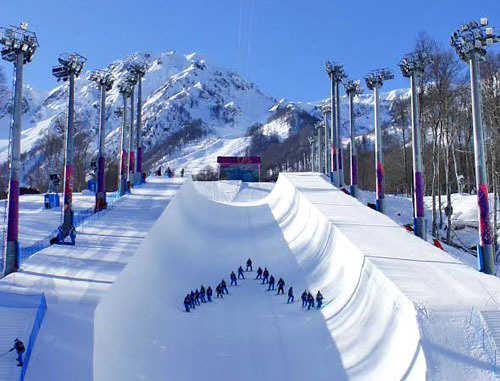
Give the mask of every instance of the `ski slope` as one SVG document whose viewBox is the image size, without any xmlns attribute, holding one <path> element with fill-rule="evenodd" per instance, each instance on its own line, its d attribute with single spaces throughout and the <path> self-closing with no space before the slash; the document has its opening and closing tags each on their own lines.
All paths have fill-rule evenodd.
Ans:
<svg viewBox="0 0 500 381">
<path fill-rule="evenodd" d="M 321 174 L 282 174 L 274 188 L 268 195 L 255 201 L 214 201 L 200 194 L 193 182 L 187 181 L 155 225 L 135 256 L 102 299 L 95 312 L 93 367 L 94 380 L 194 380 L 198 379 L 283 380 L 447 380 L 498 380 L 495 362 L 484 343 L 492 339 L 480 312 L 499 310 L 500 279 L 477 272 L 440 250 L 407 233 L 391 219 L 368 208 L 335 188 Z M 236 287 L 230 287 L 230 295 L 209 305 L 204 305 L 189 314 L 183 312 L 182 301 L 186 293 L 202 284 L 214 287 L 223 277 L 228 282 L 229 274 L 249 257 L 253 258 L 254 266 L 267 266 L 275 278 L 283 277 L 287 287 L 294 286 L 296 300 L 304 289 L 324 292 L 326 303 L 321 311 L 303 311 L 298 302 L 287 306 L 285 297 L 269 292 L 251 276 Z M 210 193 L 210 186 L 202 185 L 202 193 Z"/>
<path fill-rule="evenodd" d="M 35 254 L 22 264 L 20 272 L 9 275 L 0 280 L 0 302 L 4 300 L 2 293 L 14 293 L 25 294 L 44 292 L 47 300 L 47 311 L 32 354 L 27 373 L 27 380 L 40 381 L 87 381 L 92 379 L 93 321 L 95 308 L 100 299 L 133 256 L 154 223 L 177 192 L 183 180 L 152 177 L 145 185 L 133 189 L 132 194 L 124 196 L 123 200 L 91 225 L 78 228 L 76 246 L 54 245 Z M 19 324 L 14 331 L 1 324 L 0 329 L 0 340 L 3 332 L 8 331 L 5 340 L 11 342 L 19 332 Z M 20 317 L 19 309 L 11 308 L 10 313 Z M 26 317 L 27 325 L 37 309 L 33 309 L 31 317 Z"/>
</svg>

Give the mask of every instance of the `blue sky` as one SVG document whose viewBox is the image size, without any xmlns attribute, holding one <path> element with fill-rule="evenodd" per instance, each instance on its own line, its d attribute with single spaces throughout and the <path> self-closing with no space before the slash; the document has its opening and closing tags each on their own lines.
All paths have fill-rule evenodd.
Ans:
<svg viewBox="0 0 500 381">
<path fill-rule="evenodd" d="M 41 44 L 33 62 L 25 68 L 25 81 L 40 89 L 51 89 L 56 83 L 50 70 L 60 52 L 75 51 L 88 58 L 87 69 L 104 67 L 110 62 L 136 51 L 157 53 L 172 50 L 187 53 L 197 51 L 221 65 L 234 69 L 257 84 L 263 91 L 275 96 L 295 100 L 314 101 L 328 96 L 328 79 L 323 67 L 326 59 L 343 62 L 349 75 L 357 79 L 376 67 L 390 67 L 397 71 L 396 64 L 404 53 L 411 51 L 418 32 L 425 30 L 443 44 L 448 45 L 449 36 L 462 23 L 484 16 L 489 17 L 491 25 L 500 27 L 500 0 L 391 0 L 383 1 L 349 0 L 146 0 L 141 1 L 123 0 L 3 0 L 0 15 L 0 25 L 7 26 L 25 20 L 38 35 Z M 407 81 L 396 72 L 396 79 L 386 84 L 385 89 L 407 87 Z M 11 77 L 11 65 L 0 63 Z"/>
</svg>

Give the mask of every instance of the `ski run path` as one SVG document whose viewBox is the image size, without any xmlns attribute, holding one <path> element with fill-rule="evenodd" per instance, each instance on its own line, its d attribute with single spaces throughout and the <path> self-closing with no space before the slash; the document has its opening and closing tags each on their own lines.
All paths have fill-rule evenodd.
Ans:
<svg viewBox="0 0 500 381">
<path fill-rule="evenodd" d="M 370 209 L 330 185 L 324 176 L 310 173 L 281 174 L 276 185 L 233 182 L 195 182 L 178 179 L 155 178 L 129 195 L 110 211 L 78 234 L 76 246 L 51 246 L 25 261 L 20 272 L 0 280 L 0 301 L 5 293 L 45 292 L 48 308 L 28 367 L 27 380 L 76 381 L 153 380 L 369 380 L 498 380 L 494 339 L 499 339 L 500 279 L 481 274 L 446 253 L 414 237 L 389 218 Z M 283 277 L 287 287 L 294 286 L 295 303 L 286 305 L 286 296 L 276 296 L 250 274 L 235 287 L 228 287 L 231 294 L 186 314 L 181 303 L 186 293 L 202 284 L 214 287 L 223 277 L 229 285 L 229 273 L 251 257 L 255 268 L 265 265 L 276 278 Z M 324 309 L 309 311 L 300 308 L 300 295 L 304 289 L 325 294 Z M 33 323 L 27 315 L 12 331 L 24 331 Z M 14 339 L 0 331 L 0 345 Z M 4 322 L 3 306 L 0 315 Z"/>
</svg>

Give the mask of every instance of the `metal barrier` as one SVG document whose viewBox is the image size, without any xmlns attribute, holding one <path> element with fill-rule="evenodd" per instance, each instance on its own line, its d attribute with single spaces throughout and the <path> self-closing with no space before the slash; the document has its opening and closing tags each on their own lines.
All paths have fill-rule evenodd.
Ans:
<svg viewBox="0 0 500 381">
<path fill-rule="evenodd" d="M 47 308 L 46 300 L 44 294 L 42 294 L 41 302 L 37 310 L 36 316 L 33 324 L 24 358 L 23 365 L 20 372 L 19 381 L 23 381 L 25 377 L 31 354 L 33 350 L 34 345 L 42 324 Z"/>
</svg>

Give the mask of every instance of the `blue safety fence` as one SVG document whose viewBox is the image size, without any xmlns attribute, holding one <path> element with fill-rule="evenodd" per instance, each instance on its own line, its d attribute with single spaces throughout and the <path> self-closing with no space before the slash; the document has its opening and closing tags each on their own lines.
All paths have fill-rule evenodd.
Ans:
<svg viewBox="0 0 500 381">
<path fill-rule="evenodd" d="M 101 218 L 114 208 L 114 206 L 122 199 L 118 190 L 106 195 L 107 209 L 95 213 L 94 206 L 85 210 L 74 212 L 74 224 L 76 228 L 81 227 L 87 227 L 93 224 L 97 220 Z M 28 258 L 34 254 L 48 247 L 52 244 L 58 233 L 58 228 L 56 228 L 40 240 L 26 247 L 20 247 L 19 252 L 19 264 L 23 263 Z M 147 175 L 146 181 L 141 184 L 135 185 L 134 189 L 141 187 L 150 179 L 155 175 Z M 0 256 L 0 274 L 3 273 L 3 256 Z"/>
<path fill-rule="evenodd" d="M 36 316 L 33 325 L 24 357 L 23 365 L 20 372 L 19 381 L 24 381 L 31 354 L 33 350 L 35 342 L 41 327 L 42 323 L 44 319 L 47 308 L 46 300 L 44 294 L 42 294 L 41 300 L 37 310 Z"/>
</svg>

